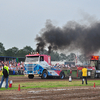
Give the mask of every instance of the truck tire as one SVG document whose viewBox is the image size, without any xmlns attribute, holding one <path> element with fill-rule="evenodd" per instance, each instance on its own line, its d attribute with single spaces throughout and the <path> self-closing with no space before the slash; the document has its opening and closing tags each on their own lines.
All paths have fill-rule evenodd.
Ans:
<svg viewBox="0 0 100 100">
<path fill-rule="evenodd" d="M 30 79 L 33 79 L 34 77 L 34 75 L 28 75 L 29 80 Z"/>
<path fill-rule="evenodd" d="M 65 76 L 64 72 L 61 72 L 60 75 L 60 79 L 64 79 L 65 77 Z"/>
<path fill-rule="evenodd" d="M 94 79 L 95 77 L 95 70 L 92 70 L 91 74 L 91 78 Z"/>
<path fill-rule="evenodd" d="M 47 79 L 48 78 L 48 74 L 46 70 L 44 70 L 41 77 L 43 79 Z"/>
</svg>

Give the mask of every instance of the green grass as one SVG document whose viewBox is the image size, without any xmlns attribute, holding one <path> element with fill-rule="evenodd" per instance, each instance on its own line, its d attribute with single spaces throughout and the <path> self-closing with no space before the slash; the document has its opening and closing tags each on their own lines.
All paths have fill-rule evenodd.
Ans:
<svg viewBox="0 0 100 100">
<path fill-rule="evenodd" d="M 92 86 L 93 88 L 94 82 L 96 86 L 100 86 L 100 80 L 94 80 L 96 81 L 90 80 L 88 80 L 88 85 L 84 84 L 80 84 L 82 83 L 81 79 L 76 81 L 76 79 L 74 82 L 74 80 L 71 82 L 67 81 L 69 80 L 67 78 L 66 81 L 61 81 L 63 80 L 59 81 L 54 81 L 40 82 L 28 82 L 14 83 L 12 84 L 12 88 L 8 88 L 7 90 L 12 90 L 17 90 L 20 83 L 20 88 L 23 89 L 37 88 L 53 88 L 66 87 L 71 87 L 74 86 L 72 87 L 83 86 Z M 6 89 L 5 88 L 1 88 L 0 90 L 6 90 Z"/>
</svg>

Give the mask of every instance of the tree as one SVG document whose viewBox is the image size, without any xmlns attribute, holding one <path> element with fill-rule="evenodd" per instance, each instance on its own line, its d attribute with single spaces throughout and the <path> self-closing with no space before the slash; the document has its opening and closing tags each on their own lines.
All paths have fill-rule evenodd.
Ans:
<svg viewBox="0 0 100 100">
<path fill-rule="evenodd" d="M 19 51 L 17 47 L 12 47 L 12 52 L 14 57 L 15 56 L 16 58 L 18 51 Z"/>
<path fill-rule="evenodd" d="M 74 61 L 76 56 L 74 53 L 70 53 L 70 61 Z"/>
<path fill-rule="evenodd" d="M 27 46 L 23 48 L 23 52 L 24 51 L 28 53 L 34 52 L 33 51 L 33 49 L 29 46 Z"/>
<path fill-rule="evenodd" d="M 16 57 L 18 52 L 18 48 L 17 47 L 13 47 L 11 48 L 6 50 L 5 52 L 5 56 L 9 56 Z"/>
<path fill-rule="evenodd" d="M 5 49 L 2 43 L 0 43 L 0 56 L 3 56 L 5 51 Z"/>
<path fill-rule="evenodd" d="M 86 57 L 84 55 L 80 55 L 79 58 L 80 62 L 82 62 L 82 63 L 86 61 Z"/>
<path fill-rule="evenodd" d="M 60 61 L 60 58 L 59 53 L 51 51 L 50 55 L 51 57 L 51 61 Z"/>
<path fill-rule="evenodd" d="M 61 53 L 60 56 L 61 61 L 62 60 L 66 60 L 67 58 L 67 56 L 65 54 Z"/>
<path fill-rule="evenodd" d="M 29 46 L 27 46 L 25 47 L 24 48 L 19 50 L 17 56 L 20 57 L 26 57 L 24 56 L 30 53 L 35 51 Z"/>
<path fill-rule="evenodd" d="M 74 53 L 70 53 L 70 55 L 69 55 L 65 58 L 69 61 L 74 61 L 76 56 Z"/>
<path fill-rule="evenodd" d="M 11 49 L 7 49 L 5 52 L 5 56 L 13 56 L 12 49 L 10 48 Z"/>
</svg>

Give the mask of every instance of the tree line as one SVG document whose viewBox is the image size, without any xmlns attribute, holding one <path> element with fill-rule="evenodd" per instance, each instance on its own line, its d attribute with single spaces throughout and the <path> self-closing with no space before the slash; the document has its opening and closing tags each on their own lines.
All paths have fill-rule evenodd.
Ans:
<svg viewBox="0 0 100 100">
<path fill-rule="evenodd" d="M 34 49 L 30 46 L 26 46 L 22 48 L 24 49 L 18 49 L 17 47 L 13 47 L 6 50 L 5 51 L 5 46 L 4 48 L 3 43 L 0 42 L 0 56 L 4 56 L 19 57 L 25 57 L 25 55 L 30 54 L 32 52 L 36 52 L 36 49 Z M 44 54 L 52 56 L 51 57 L 51 61 L 64 61 L 62 60 L 70 61 L 74 61 L 76 56 L 74 53 L 70 53 L 69 55 L 63 54 L 65 53 L 61 53 L 59 54 L 56 50 L 56 52 L 52 50 L 51 53 L 48 53 L 48 51 L 44 49 L 43 51 L 40 51 L 40 54 Z M 82 58 L 84 58 L 82 54 L 81 56 L 80 54 L 79 59 L 82 63 L 84 59 Z"/>
</svg>

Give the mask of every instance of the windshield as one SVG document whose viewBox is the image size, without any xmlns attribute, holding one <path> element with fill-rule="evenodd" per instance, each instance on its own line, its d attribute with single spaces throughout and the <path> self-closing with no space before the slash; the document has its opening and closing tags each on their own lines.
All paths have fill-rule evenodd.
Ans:
<svg viewBox="0 0 100 100">
<path fill-rule="evenodd" d="M 96 66 L 97 64 L 97 60 L 91 60 L 90 65 L 92 66 Z"/>
<path fill-rule="evenodd" d="M 38 61 L 39 57 L 40 56 L 27 56 L 25 60 L 25 62 L 34 62 Z"/>
<path fill-rule="evenodd" d="M 100 61 L 94 60 L 95 61 L 91 61 L 91 66 L 95 66 L 96 70 L 100 70 Z"/>
</svg>

